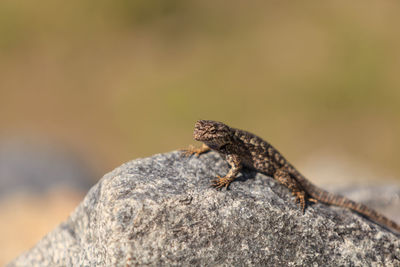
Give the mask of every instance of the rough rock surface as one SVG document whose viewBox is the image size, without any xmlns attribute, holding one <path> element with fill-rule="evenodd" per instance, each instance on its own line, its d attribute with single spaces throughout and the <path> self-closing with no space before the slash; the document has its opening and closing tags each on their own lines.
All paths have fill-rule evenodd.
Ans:
<svg viewBox="0 0 400 267">
<path fill-rule="evenodd" d="M 46 236 L 33 248 L 18 257 L 8 266 L 124 266 L 147 265 L 212 265 L 235 266 L 251 265 L 282 266 L 400 266 L 400 237 L 348 210 L 319 204 L 310 205 L 303 215 L 288 190 L 269 177 L 247 170 L 233 183 L 228 191 L 220 191 L 210 188 L 210 180 L 217 175 L 225 174 L 228 169 L 227 163 L 217 154 L 212 152 L 201 156 L 186 158 L 179 152 L 172 152 L 129 162 L 106 175 L 89 192 L 83 201 L 67 220 Z"/>
</svg>

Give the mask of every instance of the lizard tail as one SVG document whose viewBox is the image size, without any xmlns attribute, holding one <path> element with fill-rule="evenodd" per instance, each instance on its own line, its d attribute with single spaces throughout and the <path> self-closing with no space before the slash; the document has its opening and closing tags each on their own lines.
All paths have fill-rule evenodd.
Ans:
<svg viewBox="0 0 400 267">
<path fill-rule="evenodd" d="M 306 188 L 307 193 L 312 197 L 321 202 L 328 204 L 347 208 L 352 210 L 371 219 L 376 222 L 386 227 L 393 229 L 399 233 L 400 233 L 400 225 L 381 214 L 365 205 L 351 200 L 343 196 L 331 193 L 324 190 L 312 184 L 306 180 L 301 182 L 307 184 L 302 186 Z"/>
</svg>

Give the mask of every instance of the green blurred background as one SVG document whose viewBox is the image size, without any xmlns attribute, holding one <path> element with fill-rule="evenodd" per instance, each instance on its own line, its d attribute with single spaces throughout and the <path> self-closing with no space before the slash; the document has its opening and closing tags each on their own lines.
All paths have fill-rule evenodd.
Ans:
<svg viewBox="0 0 400 267">
<path fill-rule="evenodd" d="M 6 139 L 17 135 L 38 136 L 62 144 L 85 160 L 98 177 L 129 160 L 186 147 L 193 143 L 192 132 L 194 122 L 199 119 L 219 120 L 235 127 L 249 130 L 271 142 L 312 180 L 316 180 L 314 167 L 329 165 L 333 161 L 349 165 L 354 161 L 363 170 L 375 169 L 375 179 L 391 178 L 399 183 L 400 115 L 400 1 L 195 1 L 173 0 L 166 1 L 90 0 L 51 1 L 3 0 L 0 4 L 0 138 Z M 61 201 L 66 210 L 38 235 L 19 242 L 27 236 L 8 238 L 24 244 L 0 256 L 0 265 L 33 244 L 44 234 L 66 217 L 83 195 L 66 204 Z M 5 222 L 5 228 L 22 218 L 12 215 Z M 2 206 L 3 211 L 16 203 L 14 198 Z M 46 205 L 38 199 L 41 219 Z M 30 209 L 22 205 L 9 211 Z M 10 246 L 10 240 L 5 240 L 4 246 Z"/>
</svg>

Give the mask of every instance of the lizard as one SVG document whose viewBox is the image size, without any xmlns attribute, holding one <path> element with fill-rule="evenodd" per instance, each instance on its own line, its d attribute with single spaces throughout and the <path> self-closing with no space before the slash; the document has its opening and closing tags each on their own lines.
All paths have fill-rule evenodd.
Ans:
<svg viewBox="0 0 400 267">
<path fill-rule="evenodd" d="M 226 160 L 230 166 L 228 173 L 223 177 L 217 176 L 217 179 L 213 180 L 211 185 L 217 189 L 227 188 L 237 176 L 243 167 L 246 167 L 265 174 L 275 179 L 280 183 L 287 187 L 295 197 L 295 201 L 300 204 L 301 208 L 304 214 L 307 201 L 324 203 L 350 209 L 384 226 L 395 230 L 400 234 L 400 225 L 374 210 L 363 204 L 351 200 L 343 196 L 326 191 L 316 186 L 307 179 L 289 162 L 285 158 L 281 153 L 270 144 L 259 137 L 249 132 L 242 130 L 230 127 L 224 123 L 210 120 L 200 120 L 195 123 L 193 135 L 194 140 L 203 142 L 202 148 L 195 148 L 192 146 L 185 150 L 185 155 L 198 155 L 213 150 L 222 155 Z"/>
</svg>

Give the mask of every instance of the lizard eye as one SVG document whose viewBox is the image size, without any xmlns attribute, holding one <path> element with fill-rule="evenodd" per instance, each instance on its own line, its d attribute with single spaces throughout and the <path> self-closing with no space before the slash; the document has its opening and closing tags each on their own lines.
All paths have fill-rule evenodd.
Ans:
<svg viewBox="0 0 400 267">
<path fill-rule="evenodd" d="M 216 133 L 216 129 L 214 128 L 213 128 L 208 131 L 212 134 L 215 134 Z"/>
</svg>

